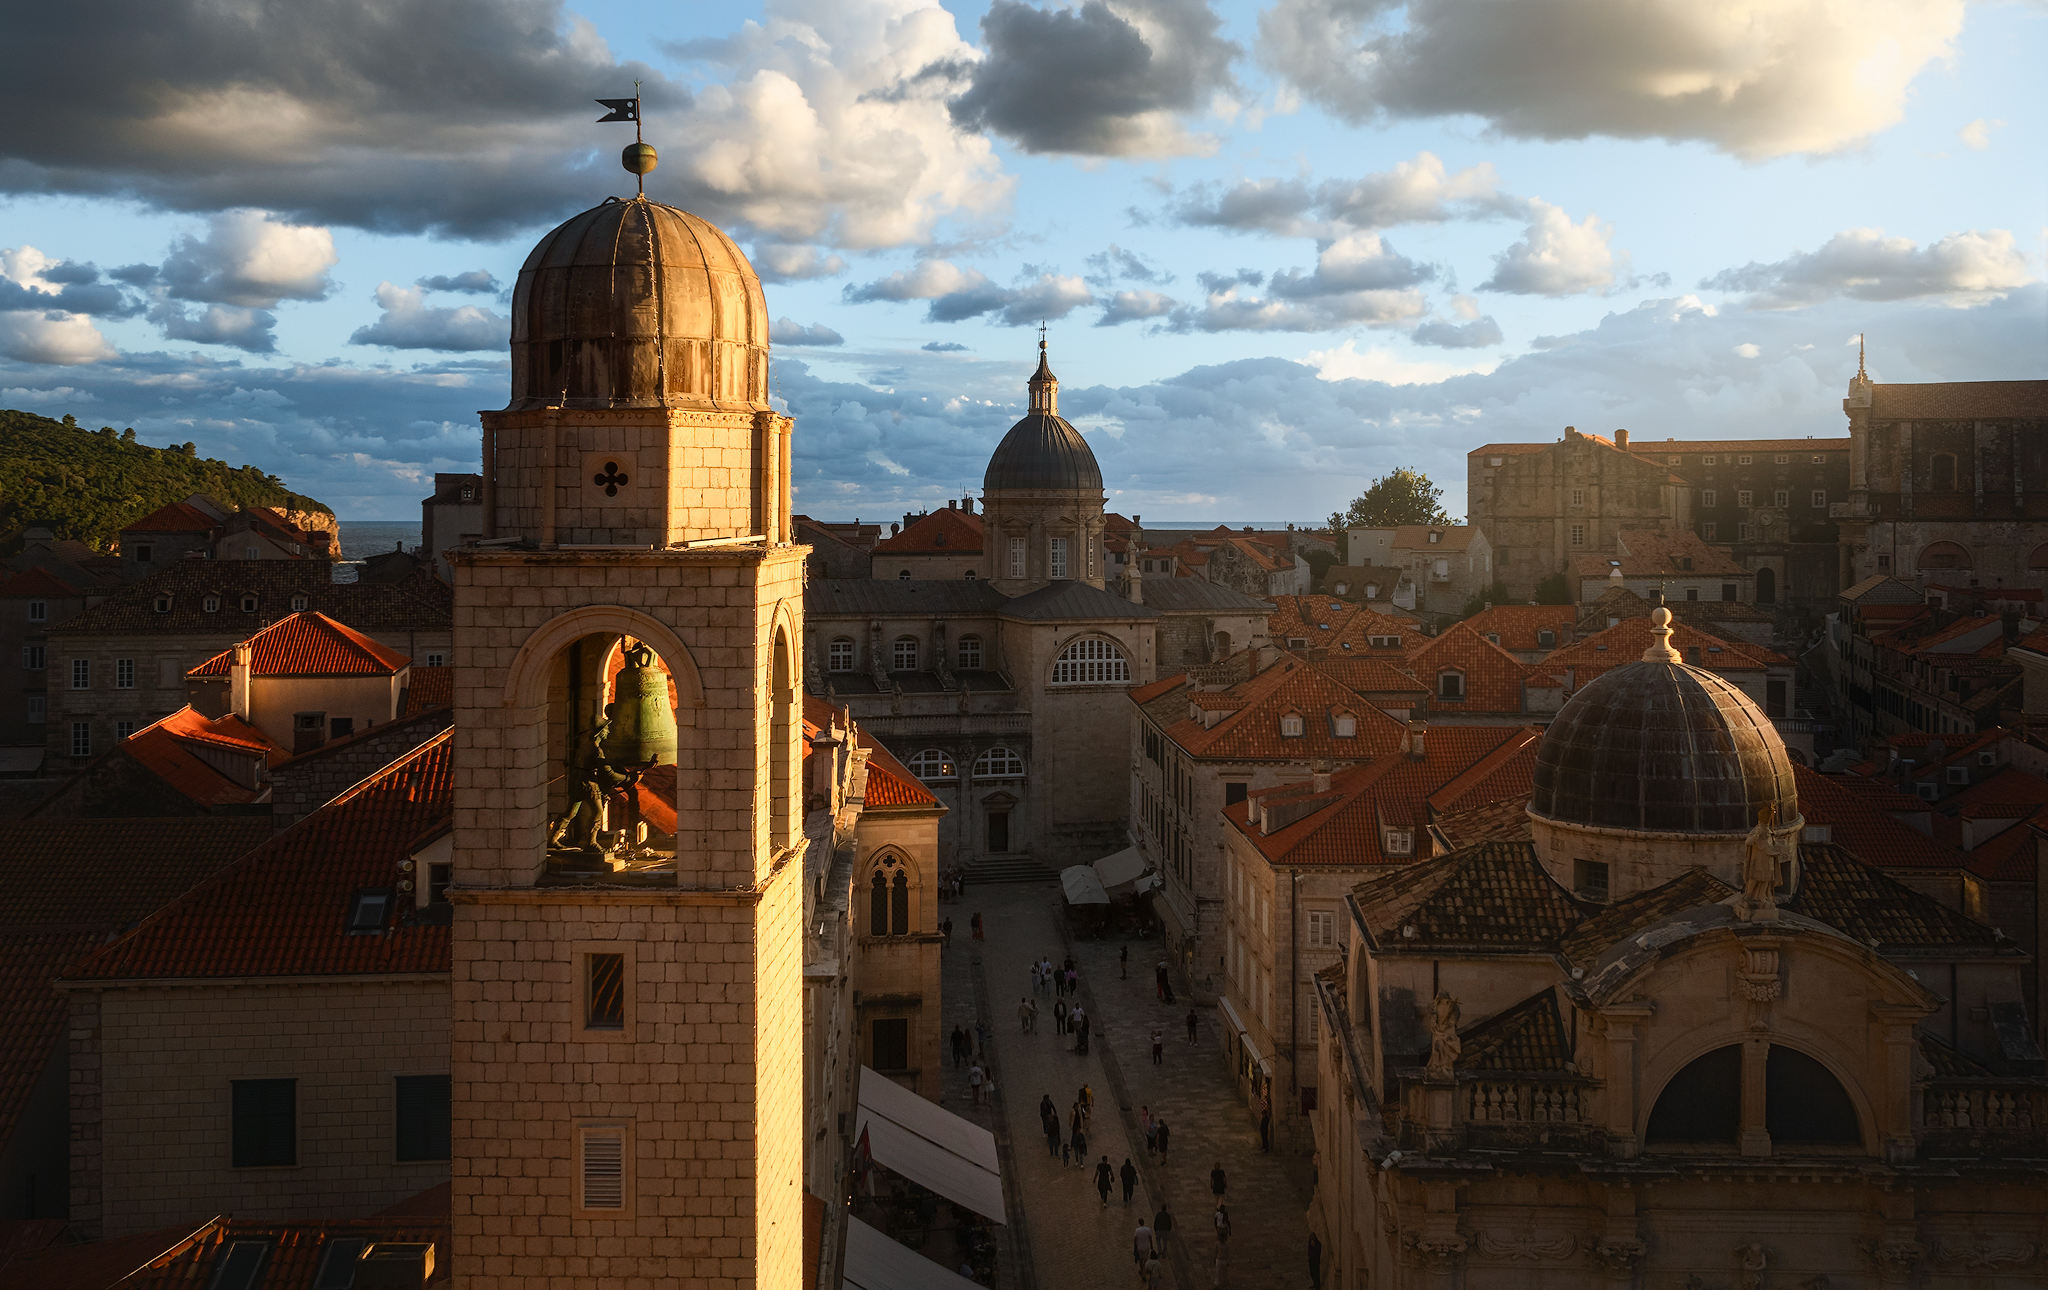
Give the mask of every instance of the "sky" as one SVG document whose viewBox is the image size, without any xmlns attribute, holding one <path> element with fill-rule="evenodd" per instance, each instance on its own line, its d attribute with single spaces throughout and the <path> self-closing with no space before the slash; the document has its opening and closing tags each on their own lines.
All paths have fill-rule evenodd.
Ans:
<svg viewBox="0 0 2048 1290">
<path fill-rule="evenodd" d="M 1839 436 L 1860 334 L 1878 382 L 2048 378 L 2047 3 L 1937 0 L 1087 0 L 1081 4 L 896 0 L 556 4 L 545 0 L 111 0 L 108 5 L 16 7 L 5 22 L 17 58 L 0 86 L 0 403 L 259 466 L 353 519 L 415 519 L 434 472 L 478 469 L 478 411 L 505 405 L 510 294 L 527 251 L 551 225 L 634 185 L 616 161 L 632 127 L 597 123 L 597 99 L 643 93 L 646 137 L 662 157 L 647 193 L 713 220 L 739 240 L 763 279 L 773 330 L 772 393 L 795 418 L 797 508 L 820 519 L 884 519 L 977 491 L 988 454 L 1019 415 L 1043 322 L 1065 413 L 1101 460 L 1111 509 L 1160 521 L 1319 521 L 1396 466 L 1426 471 L 1462 515 L 1465 454 L 1481 444 L 1628 428 L 1637 439 Z"/>
</svg>

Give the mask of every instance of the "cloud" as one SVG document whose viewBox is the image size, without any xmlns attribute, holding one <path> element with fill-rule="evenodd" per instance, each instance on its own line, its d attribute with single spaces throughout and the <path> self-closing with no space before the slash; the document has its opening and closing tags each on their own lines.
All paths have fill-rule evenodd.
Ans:
<svg viewBox="0 0 2048 1290">
<path fill-rule="evenodd" d="M 1268 285 L 1274 296 L 1303 299 L 1413 286 L 1436 277 L 1435 268 L 1412 261 L 1390 249 L 1376 232 L 1351 232 L 1321 247 L 1315 269 L 1307 274 L 1292 268 L 1274 272 Z"/>
<path fill-rule="evenodd" d="M 963 344 L 955 342 L 942 342 L 935 341 L 925 343 L 921 348 L 925 351 L 935 353 L 946 353 L 967 352 L 970 348 Z"/>
<path fill-rule="evenodd" d="M 1112 243 L 1105 251 L 1088 257 L 1086 262 L 1093 271 L 1085 278 L 1092 286 L 1107 287 L 1120 280 L 1150 284 L 1163 284 L 1173 281 L 1173 275 L 1159 268 L 1150 258 Z"/>
<path fill-rule="evenodd" d="M 1268 276 L 1255 269 L 1241 269 L 1233 274 L 1205 272 L 1196 275 L 1207 295 L 1201 305 L 1177 304 L 1166 314 L 1171 331 L 1328 331 L 1360 325 L 1383 326 L 1408 321 L 1426 313 L 1426 304 L 1417 285 L 1435 278 L 1437 270 L 1396 253 L 1376 232 L 1350 231 L 1320 246 L 1316 265 L 1310 271 L 1287 267 Z M 1255 292 L 1264 283 L 1265 295 Z"/>
<path fill-rule="evenodd" d="M 1095 303 L 1093 295 L 1082 278 L 1046 272 L 1031 276 L 1031 266 L 1026 266 L 1025 282 L 1016 289 L 1002 288 L 987 282 L 943 295 L 933 300 L 927 310 L 927 322 L 953 322 L 993 314 L 992 321 L 1009 327 L 1026 326 L 1064 318 L 1074 309 Z"/>
<path fill-rule="evenodd" d="M 848 284 L 842 291 L 843 298 L 850 303 L 931 299 L 980 287 L 990 280 L 977 270 L 960 268 L 945 260 L 925 259 L 908 269 L 900 270 L 865 285 Z"/>
<path fill-rule="evenodd" d="M 1504 339 L 1503 333 L 1493 318 L 1486 316 L 1467 323 L 1457 324 L 1442 320 L 1432 320 L 1419 325 L 1409 336 L 1417 344 L 1451 349 L 1480 348 L 1501 344 Z"/>
<path fill-rule="evenodd" d="M 64 266 L 30 245 L 0 249 L 0 358 L 38 364 L 80 365 L 113 357 L 116 352 L 83 310 L 64 308 L 61 302 L 81 284 L 54 280 L 47 274 Z"/>
<path fill-rule="evenodd" d="M 232 346 L 253 353 L 271 353 L 275 351 L 275 316 L 271 311 L 218 304 L 209 305 L 195 313 L 173 300 L 160 298 L 151 305 L 147 315 L 150 322 L 156 324 L 166 339 Z"/>
<path fill-rule="evenodd" d="M 1252 179 L 1227 187 L 1210 184 L 1196 185 L 1183 192 L 1167 211 L 1171 221 L 1185 225 L 1301 236 L 1334 237 L 1345 228 L 1382 229 L 1410 223 L 1432 223 L 1518 212 L 1521 204 L 1500 191 L 1497 173 L 1489 162 L 1451 173 L 1436 154 L 1423 151 L 1389 169 L 1352 179 L 1336 179 L 1313 185 L 1302 179 Z"/>
<path fill-rule="evenodd" d="M 1959 140 L 1969 149 L 1981 151 L 1990 148 L 1990 135 L 1993 130 L 2003 128 L 2007 122 L 2001 119 L 1989 119 L 1979 118 L 1964 126 L 1958 133 Z"/>
<path fill-rule="evenodd" d="M 844 336 L 823 324 L 802 325 L 785 316 L 776 320 L 771 326 L 770 337 L 772 345 L 793 346 L 837 346 L 844 344 Z"/>
<path fill-rule="evenodd" d="M 981 22 L 987 56 L 960 68 L 969 84 L 949 105 L 955 122 L 964 130 L 992 130 L 1031 152 L 1107 156 L 1162 156 L 1213 152 L 1214 138 L 1188 135 L 1178 119 L 1236 91 L 1230 68 L 1242 49 L 1218 35 L 1222 21 L 1204 0 L 1087 0 L 1078 8 L 1039 9 L 1013 0 L 994 0 Z"/>
<path fill-rule="evenodd" d="M 1743 304 L 1752 309 L 1797 309 L 1837 295 L 1868 301 L 1900 300 L 1921 297 L 1945 297 L 1959 303 L 2013 290 L 2033 280 L 2025 254 L 2016 248 L 2014 236 L 2006 230 L 1971 231 L 1952 234 L 1923 248 L 1904 236 L 1888 238 L 1878 229 L 1852 229 L 1836 234 L 1815 253 L 1798 253 L 1773 264 L 1755 263 L 1724 271 L 1701 282 L 1705 289 L 1749 293 Z"/>
<path fill-rule="evenodd" d="M 31 245 L 18 248 L 0 248 L 0 311 L 37 311 L 107 317 L 127 317 L 141 312 L 145 304 L 118 282 L 104 282 L 97 267 L 89 263 L 51 260 Z"/>
<path fill-rule="evenodd" d="M 1000 212 L 1011 190 L 987 139 L 954 129 L 941 83 L 889 94 L 931 63 L 974 58 L 945 9 L 927 0 L 768 0 L 763 18 L 720 46 L 723 74 L 697 95 L 642 61 L 617 58 L 592 24 L 555 0 L 389 0 L 376 4 L 265 5 L 256 0 L 115 0 L 95 7 L 51 5 L 10 17 L 11 41 L 36 56 L 15 59 L 0 84 L 0 192 L 129 197 L 157 209 L 191 212 L 260 207 L 299 223 L 494 240 L 537 228 L 632 186 L 612 159 L 631 132 L 595 124 L 597 94 L 619 94 L 641 81 L 648 139 L 665 153 L 647 191 L 725 225 L 787 241 L 870 248 L 920 242 L 949 214 Z M 94 67 L 97 88 L 81 97 L 69 68 Z"/>
<path fill-rule="evenodd" d="M 349 344 L 378 346 L 394 349 L 418 349 L 448 351 L 503 351 L 509 344 L 509 320 L 477 305 L 466 305 L 450 308 L 425 306 L 422 292 L 382 282 L 374 295 L 383 314 L 376 323 L 357 328 L 350 338 Z"/>
<path fill-rule="evenodd" d="M 1910 83 L 1929 63 L 1946 58 L 1963 21 L 1963 0 L 1899 0 L 1853 7 L 1830 0 L 1658 0 L 1618 7 L 1607 0 L 1563 0 L 1541 5 L 1503 5 L 1481 0 L 1281 0 L 1259 16 L 1258 60 L 1303 97 L 1348 122 L 1472 115 L 1509 137 L 1571 140 L 1594 135 L 1700 141 L 1745 159 L 1840 151 L 1902 120 Z"/>
<path fill-rule="evenodd" d="M 1610 245 L 1614 227 L 1589 214 L 1582 223 L 1574 224 L 1564 210 L 1535 198 L 1528 201 L 1530 220 L 1523 238 L 1495 257 L 1495 273 L 1479 289 L 1509 293 L 1557 296 L 1603 292 L 1613 287 L 1625 266 L 1625 257 L 1617 257 Z"/>
<path fill-rule="evenodd" d="M 1125 290 L 1114 293 L 1096 326 L 1114 326 L 1124 322 L 1142 320 L 1169 315 L 1180 304 L 1174 298 L 1157 292 L 1134 290 Z"/>
<path fill-rule="evenodd" d="M 333 286 L 326 275 L 339 259 L 328 229 L 291 224 L 261 210 L 232 210 L 210 216 L 205 236 L 181 235 L 158 270 L 157 281 L 173 299 L 257 309 L 270 309 L 285 299 L 320 300 Z"/>
<path fill-rule="evenodd" d="M 416 279 L 415 285 L 428 291 L 481 294 L 497 294 L 503 289 L 493 275 L 486 270 L 478 269 L 452 276 L 438 275 Z"/>
<path fill-rule="evenodd" d="M 769 283 L 799 281 L 835 276 L 844 271 L 846 266 L 844 259 L 817 246 L 762 242 L 756 244 L 750 261 L 762 280 Z"/>
</svg>

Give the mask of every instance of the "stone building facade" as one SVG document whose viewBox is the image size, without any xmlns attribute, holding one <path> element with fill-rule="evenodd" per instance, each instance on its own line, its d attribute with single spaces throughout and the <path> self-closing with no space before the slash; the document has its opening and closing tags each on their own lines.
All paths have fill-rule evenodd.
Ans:
<svg viewBox="0 0 2048 1290">
<path fill-rule="evenodd" d="M 1513 601 L 1535 600 L 1538 581 L 1565 570 L 1573 556 L 1610 550 L 1619 530 L 1686 526 L 1690 525 L 1690 484 L 1663 463 L 1650 461 L 1630 451 L 1626 431 L 1618 431 L 1612 440 L 1567 427 L 1563 439 L 1555 444 L 1486 444 L 1467 453 L 1468 481 L 1467 524 L 1485 534 L 1497 572 Z"/>
</svg>

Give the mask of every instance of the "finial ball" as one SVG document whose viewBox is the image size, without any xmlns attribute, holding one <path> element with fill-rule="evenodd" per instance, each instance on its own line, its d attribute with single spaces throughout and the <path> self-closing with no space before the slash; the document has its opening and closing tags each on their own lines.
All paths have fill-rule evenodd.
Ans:
<svg viewBox="0 0 2048 1290">
<path fill-rule="evenodd" d="M 658 164 L 657 150 L 651 145 L 640 141 L 625 147 L 621 154 L 621 165 L 627 172 L 643 176 L 655 170 Z"/>
<path fill-rule="evenodd" d="M 1672 612 L 1667 608 L 1660 606 L 1651 611 L 1649 616 L 1653 629 L 1667 627 L 1672 618 Z"/>
</svg>

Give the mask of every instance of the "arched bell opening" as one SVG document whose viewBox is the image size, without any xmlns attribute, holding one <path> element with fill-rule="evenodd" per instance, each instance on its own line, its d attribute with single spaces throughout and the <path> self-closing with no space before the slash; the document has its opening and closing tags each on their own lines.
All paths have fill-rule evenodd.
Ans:
<svg viewBox="0 0 2048 1290">
<path fill-rule="evenodd" d="M 770 842 L 775 847 L 792 847 L 801 833 L 801 812 L 794 791 L 798 770 L 796 763 L 801 754 L 794 731 L 796 697 L 794 663 L 788 633 L 779 629 L 775 632 L 772 654 L 770 733 Z"/>
<path fill-rule="evenodd" d="M 678 826 L 677 781 L 679 760 L 690 760 L 680 741 L 677 719 L 678 686 L 659 653 L 637 638 L 611 631 L 578 636 L 559 648 L 550 661 L 547 712 L 548 868 L 556 872 L 587 873 L 647 872 L 674 869 Z"/>
</svg>

